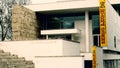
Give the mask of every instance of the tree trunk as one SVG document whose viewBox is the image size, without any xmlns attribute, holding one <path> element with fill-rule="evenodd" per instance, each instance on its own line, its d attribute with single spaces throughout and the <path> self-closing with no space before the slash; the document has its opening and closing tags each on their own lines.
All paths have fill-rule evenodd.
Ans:
<svg viewBox="0 0 120 68">
<path fill-rule="evenodd" d="M 1 33 L 1 41 L 4 41 L 5 40 L 4 35 L 3 27 L 2 23 L 0 23 L 2 35 Z"/>
</svg>

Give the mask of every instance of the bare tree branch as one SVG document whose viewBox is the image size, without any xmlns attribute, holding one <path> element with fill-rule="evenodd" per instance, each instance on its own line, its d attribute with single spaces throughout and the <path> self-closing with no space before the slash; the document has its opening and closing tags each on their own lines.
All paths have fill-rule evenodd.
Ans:
<svg viewBox="0 0 120 68">
<path fill-rule="evenodd" d="M 10 40 L 12 36 L 11 37 L 12 32 L 11 21 L 12 23 L 11 19 L 12 21 L 11 17 L 12 19 L 12 4 L 25 5 L 29 4 L 32 2 L 29 0 L 0 0 L 0 31 L 1 39 L 0 37 L 1 41 L 5 41 L 3 40 L 8 39 Z"/>
</svg>

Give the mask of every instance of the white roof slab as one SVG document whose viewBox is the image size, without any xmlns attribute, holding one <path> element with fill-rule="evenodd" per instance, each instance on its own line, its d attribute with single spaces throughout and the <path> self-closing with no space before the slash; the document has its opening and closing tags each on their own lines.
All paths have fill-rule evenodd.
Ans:
<svg viewBox="0 0 120 68">
<path fill-rule="evenodd" d="M 77 9 L 82 9 L 80 10 L 84 9 L 88 9 L 86 10 L 100 6 L 99 5 L 99 0 L 76 0 L 74 1 L 61 1 L 49 3 L 43 3 L 39 4 L 27 5 L 23 7 L 27 7 L 27 8 L 32 10 L 36 12 L 49 11 L 59 10 L 63 10 L 74 9 L 72 10 Z M 120 4 L 120 1 L 118 0 L 110 0 L 110 3 L 113 4 Z"/>
</svg>

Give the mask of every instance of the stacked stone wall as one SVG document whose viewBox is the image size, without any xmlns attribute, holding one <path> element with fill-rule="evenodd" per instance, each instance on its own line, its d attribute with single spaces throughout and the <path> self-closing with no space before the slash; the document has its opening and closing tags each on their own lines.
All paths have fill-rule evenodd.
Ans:
<svg viewBox="0 0 120 68">
<path fill-rule="evenodd" d="M 12 8 L 12 40 L 36 40 L 39 34 L 38 25 L 35 12 L 33 12 L 33 11 L 26 8 L 22 6 L 17 5 L 13 5 Z"/>
</svg>

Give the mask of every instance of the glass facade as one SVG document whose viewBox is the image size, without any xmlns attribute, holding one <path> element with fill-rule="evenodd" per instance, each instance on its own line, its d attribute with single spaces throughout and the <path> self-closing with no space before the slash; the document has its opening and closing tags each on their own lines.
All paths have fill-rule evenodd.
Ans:
<svg viewBox="0 0 120 68">
<path fill-rule="evenodd" d="M 58 15 L 52 16 L 54 15 L 48 15 L 50 16 L 46 15 L 47 16 L 44 15 L 40 18 L 42 18 L 41 23 L 42 21 L 41 26 L 42 24 L 42 30 L 47 30 L 60 29 L 74 29 L 75 27 L 75 21 L 80 20 L 85 20 L 85 15 L 84 14 L 80 15 L 82 14 L 71 15 L 67 14 L 68 15 Z M 62 35 L 64 34 L 60 35 L 49 35 L 48 38 L 51 39 L 55 39 L 59 38 L 69 40 L 73 39 L 72 38 L 71 34 Z"/>
<path fill-rule="evenodd" d="M 99 15 L 93 15 L 92 18 L 92 29 L 93 29 L 92 33 L 95 34 L 100 34 L 100 26 L 99 19 Z"/>
<path fill-rule="evenodd" d="M 93 39 L 93 44 L 96 46 L 100 46 L 100 26 L 99 19 L 99 15 L 92 15 L 92 27 Z"/>
<path fill-rule="evenodd" d="M 52 17 L 47 24 L 47 27 L 46 25 L 47 29 L 67 29 L 74 28 L 74 20 L 67 18 L 69 19 L 62 17 Z"/>
<path fill-rule="evenodd" d="M 48 16 L 42 19 L 44 20 L 41 22 L 43 22 L 42 25 L 43 28 L 41 29 L 45 30 L 56 29 L 70 29 L 74 28 L 74 24 L 75 20 L 79 20 L 84 19 L 84 16 L 60 16 L 62 17 L 54 16 L 49 16 L 51 17 Z"/>
</svg>

